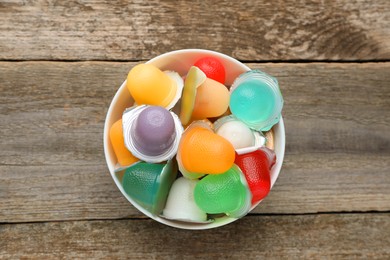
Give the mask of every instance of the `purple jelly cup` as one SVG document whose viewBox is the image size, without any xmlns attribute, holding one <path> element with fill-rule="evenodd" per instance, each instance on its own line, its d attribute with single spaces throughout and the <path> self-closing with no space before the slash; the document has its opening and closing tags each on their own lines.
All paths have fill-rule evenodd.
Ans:
<svg viewBox="0 0 390 260">
<path fill-rule="evenodd" d="M 145 215 L 163 224 L 178 228 L 192 230 L 202 230 L 224 226 L 237 220 L 238 219 L 226 216 L 216 218 L 214 222 L 200 223 L 184 222 L 167 219 L 157 215 L 154 215 L 140 205 L 125 192 L 122 186 L 120 178 L 115 173 L 116 157 L 110 142 L 109 131 L 113 124 L 122 117 L 123 112 L 135 103 L 126 87 L 126 82 L 125 80 L 116 93 L 109 107 L 106 117 L 104 129 L 104 152 L 109 171 L 118 188 L 126 199 L 136 208 Z M 226 74 L 226 81 L 224 85 L 231 86 L 234 80 L 241 74 L 251 69 L 239 61 L 227 55 L 213 51 L 200 49 L 184 49 L 170 52 L 160 55 L 146 62 L 152 64 L 163 70 L 177 71 L 180 75 L 185 75 L 193 64 L 201 58 L 208 56 L 212 56 L 217 58 L 221 61 L 225 68 Z M 285 130 L 282 116 L 279 122 L 273 126 L 274 140 L 274 150 L 278 159 L 271 170 L 271 190 L 279 175 L 283 163 L 285 148 Z M 252 206 L 250 210 L 253 210 L 261 201 Z"/>
<path fill-rule="evenodd" d="M 175 129 L 175 124 L 174 119 L 170 112 L 162 107 L 155 106 L 151 106 L 144 109 L 139 115 L 131 127 L 131 131 L 134 137 L 134 143 L 137 149 L 142 151 L 144 153 L 153 156 L 157 156 L 163 154 L 165 150 L 169 149 L 173 144 L 177 136 Z"/>
<path fill-rule="evenodd" d="M 172 159 L 176 155 L 183 129 L 180 120 L 176 114 L 162 107 L 156 106 L 143 105 L 139 106 L 134 106 L 125 110 L 122 117 L 124 136 L 124 143 L 128 150 L 136 157 L 143 161 L 150 163 L 161 163 Z"/>
</svg>

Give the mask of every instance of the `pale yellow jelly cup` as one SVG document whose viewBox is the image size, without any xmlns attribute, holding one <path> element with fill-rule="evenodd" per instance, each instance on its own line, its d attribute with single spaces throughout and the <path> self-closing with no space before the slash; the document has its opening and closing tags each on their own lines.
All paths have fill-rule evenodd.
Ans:
<svg viewBox="0 0 390 260">
<path fill-rule="evenodd" d="M 112 125 L 121 118 L 124 110 L 132 105 L 133 101 L 126 86 L 126 80 L 120 87 L 114 97 L 109 107 L 106 118 L 104 128 L 104 152 L 109 171 L 114 181 L 121 192 L 130 203 L 145 215 L 163 224 L 177 228 L 193 230 L 200 230 L 214 228 L 223 226 L 237 220 L 237 218 L 225 217 L 217 218 L 214 222 L 200 224 L 187 222 L 181 222 L 162 218 L 162 217 L 153 215 L 143 208 L 127 195 L 114 171 L 116 163 L 116 157 L 110 142 L 109 131 Z M 235 78 L 244 72 L 250 70 L 250 68 L 233 58 L 223 54 L 214 51 L 198 49 L 185 49 L 166 53 L 156 57 L 147 62 L 156 66 L 163 70 L 172 70 L 177 72 L 181 75 L 186 75 L 190 67 L 199 59 L 206 56 L 213 56 L 219 59 L 224 65 L 226 72 L 226 81 L 225 85 L 230 86 L 233 82 Z M 271 189 L 275 183 L 281 170 L 284 157 L 285 147 L 285 130 L 282 116 L 280 120 L 273 128 L 274 132 L 275 152 L 277 157 L 277 161 L 271 171 Z M 260 202 L 250 208 L 253 210 Z M 126 78 L 125 74 L 122 78 Z"/>
</svg>

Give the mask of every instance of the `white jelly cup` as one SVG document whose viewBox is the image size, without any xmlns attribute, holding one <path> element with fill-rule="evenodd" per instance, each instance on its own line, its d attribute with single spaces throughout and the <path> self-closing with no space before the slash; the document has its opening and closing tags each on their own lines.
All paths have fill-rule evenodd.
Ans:
<svg viewBox="0 0 390 260">
<path fill-rule="evenodd" d="M 159 216 L 153 215 L 142 207 L 135 201 L 127 195 L 122 186 L 114 171 L 116 163 L 116 157 L 110 142 L 109 131 L 112 125 L 121 118 L 124 110 L 133 105 L 134 101 L 126 87 L 126 79 L 116 93 L 110 105 L 106 116 L 104 128 L 104 152 L 109 171 L 114 181 L 121 192 L 130 203 L 145 215 L 163 224 L 177 228 L 193 230 L 201 230 L 219 227 L 230 223 L 238 219 L 225 216 L 225 217 L 218 218 L 214 221 L 209 223 L 200 223 L 182 222 L 166 219 Z M 146 62 L 156 66 L 163 70 L 172 70 L 177 72 L 181 75 L 185 75 L 193 64 L 199 59 L 206 56 L 213 56 L 219 59 L 225 67 L 226 73 L 226 81 L 225 85 L 230 86 L 239 75 L 251 69 L 237 60 L 224 54 L 213 51 L 200 49 L 184 49 L 170 52 L 160 55 Z M 271 190 L 277 179 L 281 169 L 284 157 L 285 147 L 285 130 L 282 116 L 279 122 L 273 126 L 275 150 L 277 160 L 271 171 Z M 260 200 L 257 204 L 251 207 L 250 212 L 261 202 Z"/>
</svg>

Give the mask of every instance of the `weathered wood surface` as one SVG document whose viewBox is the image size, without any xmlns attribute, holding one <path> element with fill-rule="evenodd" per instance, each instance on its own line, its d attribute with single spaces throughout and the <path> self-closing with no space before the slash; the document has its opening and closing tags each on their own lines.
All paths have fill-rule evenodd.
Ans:
<svg viewBox="0 0 390 260">
<path fill-rule="evenodd" d="M 97 62 L 0 62 L 0 210 L 0 222 L 6 223 L 92 219 L 112 219 L 143 216 L 122 197 L 109 175 L 103 152 L 103 124 L 110 101 L 129 70 L 135 63 Z M 354 211 L 390 211 L 390 86 L 390 63 L 345 63 L 269 64 L 246 64 L 252 68 L 260 68 L 278 78 L 285 100 L 283 115 L 285 119 L 287 143 L 285 161 L 279 178 L 270 194 L 253 213 L 304 213 Z"/>
<path fill-rule="evenodd" d="M 390 259 L 390 1 L 337 0 L 259 1 L 120 1 L 73 0 L 69 1 L 39 0 L 0 0 L 0 259 L 192 259 L 196 258 L 215 259 L 302 259 Z M 278 78 L 285 101 L 283 113 L 286 129 L 286 154 L 281 174 L 269 196 L 249 216 L 219 229 L 192 232 L 168 227 L 146 218 L 123 197 L 110 177 L 103 154 L 103 126 L 107 110 L 112 98 L 131 67 L 165 52 L 185 48 L 201 48 L 215 50 L 247 62 L 248 67 L 262 69 Z"/>
<path fill-rule="evenodd" d="M 283 216 L 264 216 L 248 217 L 219 229 L 200 231 L 189 231 L 174 229 L 150 220 L 83 221 L 71 222 L 38 223 L 11 225 L 0 225 L 0 233 L 4 239 L 0 239 L 0 258 L 9 259 L 29 258 L 36 259 L 67 259 L 71 258 L 82 259 L 168 259 L 258 259 L 264 257 L 268 259 L 279 259 L 283 258 L 296 259 L 390 259 L 390 214 L 327 214 L 325 215 Z"/>
<path fill-rule="evenodd" d="M 29 1 L 13 0 L 0 2 L 0 60 L 126 60 L 131 61 L 149 59 L 159 54 L 176 49 L 193 48 L 205 48 L 222 52 L 242 60 L 390 60 L 390 2 L 386 0 L 369 1 L 353 0 L 322 1 L 316 0 L 284 1 L 245 1 L 245 3 L 234 1 L 98 1 L 94 0 L 80 1 L 75 0 L 67 1 Z"/>
</svg>

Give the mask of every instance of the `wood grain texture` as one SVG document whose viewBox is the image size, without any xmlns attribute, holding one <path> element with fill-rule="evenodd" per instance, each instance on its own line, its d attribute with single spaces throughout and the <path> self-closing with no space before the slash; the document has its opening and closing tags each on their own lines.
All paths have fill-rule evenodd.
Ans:
<svg viewBox="0 0 390 260">
<path fill-rule="evenodd" d="M 245 1 L 245 3 L 230 1 L 120 1 L 74 0 L 70 1 L 40 0 L 29 1 L 13 0 L 0 2 L 0 60 L 126 60 L 131 61 L 149 59 L 159 54 L 176 49 L 199 48 L 215 50 L 243 60 L 390 60 L 390 2 L 386 0 L 369 1 L 355 0 L 319 1 L 321 0 L 277 1 Z"/>
<path fill-rule="evenodd" d="M 10 225 L 0 225 L 0 233 L 4 239 L 0 239 L 0 258 L 9 259 L 67 259 L 71 258 L 84 259 L 197 259 L 258 259 L 264 257 L 268 259 L 279 259 L 283 258 L 296 259 L 388 259 L 390 255 L 390 248 L 386 245 L 390 245 L 390 214 L 348 214 L 342 215 L 329 215 L 283 216 L 266 216 L 248 217 L 224 227 L 212 230 L 198 231 L 192 231 L 180 230 L 165 226 L 151 220 L 84 221 L 74 222 L 41 223 Z"/>
<path fill-rule="evenodd" d="M 143 216 L 123 198 L 111 178 L 105 163 L 103 151 L 103 126 L 107 109 L 112 98 L 134 63 L 98 62 L 0 62 L 0 181 L 0 222 L 6 223 L 36 221 L 88 219 L 111 219 Z M 278 78 L 285 101 L 283 113 L 286 126 L 286 155 L 281 174 L 270 194 L 253 213 L 305 213 L 347 211 L 390 211 L 390 87 L 389 63 L 341 64 L 272 64 L 246 64 L 252 69 L 260 68 Z"/>
</svg>

